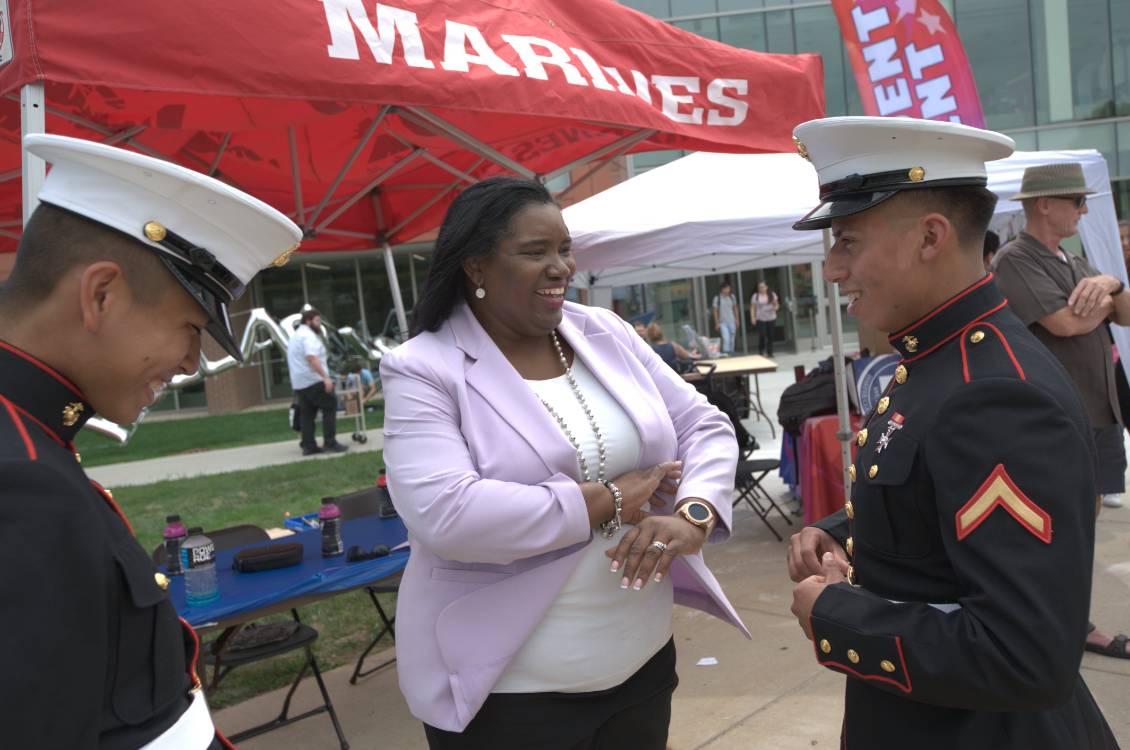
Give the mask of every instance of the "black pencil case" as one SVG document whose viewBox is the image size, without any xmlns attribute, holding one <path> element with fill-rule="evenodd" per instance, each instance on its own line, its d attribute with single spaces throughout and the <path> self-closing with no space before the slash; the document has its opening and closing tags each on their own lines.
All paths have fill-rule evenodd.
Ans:
<svg viewBox="0 0 1130 750">
<path fill-rule="evenodd" d="M 304 548 L 302 544 L 294 542 L 285 542 L 266 545 L 245 549 L 236 553 L 233 560 L 233 568 L 240 572 L 249 573 L 282 568 L 297 565 L 302 561 Z"/>
</svg>

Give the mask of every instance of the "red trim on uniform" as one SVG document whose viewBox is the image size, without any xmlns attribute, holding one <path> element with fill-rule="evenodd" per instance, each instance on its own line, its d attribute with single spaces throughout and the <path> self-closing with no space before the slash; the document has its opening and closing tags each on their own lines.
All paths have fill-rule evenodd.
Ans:
<svg viewBox="0 0 1130 750">
<path fill-rule="evenodd" d="M 91 484 L 104 498 L 126 526 L 131 535 L 135 535 L 134 529 L 129 521 L 109 492 L 96 481 L 88 478 Z"/>
<path fill-rule="evenodd" d="M 889 336 L 889 342 L 893 344 L 899 338 L 937 315 L 963 298 L 987 283 L 993 278 L 993 274 L 990 273 L 979 281 L 918 320 L 912 323 L 903 329 Z"/>
<path fill-rule="evenodd" d="M 33 461 L 37 460 L 37 451 L 15 406 L 4 396 L 0 395 L 0 402 L 3 402 L 15 425 L 20 435 L 23 440 L 28 454 L 28 458 Z"/>
<path fill-rule="evenodd" d="M 942 346 L 948 343 L 957 336 L 961 335 L 964 329 L 959 329 L 928 349 L 918 354 L 913 357 L 901 360 L 902 363 L 911 363 L 920 359 L 935 351 Z M 1007 302 L 1003 302 L 976 318 L 967 325 L 972 325 L 979 324 L 987 317 L 1003 309 L 1007 306 Z"/>
<path fill-rule="evenodd" d="M 193 645 L 193 651 L 188 662 L 188 666 L 187 671 L 194 688 L 199 686 L 202 690 L 203 683 L 198 674 L 196 667 L 199 662 L 200 648 L 200 642 L 199 637 L 194 628 L 182 617 L 177 617 L 185 631 L 190 635 Z M 215 736 L 227 750 L 236 750 L 234 745 L 214 726 Z"/>
<path fill-rule="evenodd" d="M 60 436 L 51 428 L 45 424 L 25 409 L 13 402 L 8 402 L 24 417 L 29 419 L 42 429 L 47 435 L 61 445 L 66 447 L 66 445 Z"/>
<path fill-rule="evenodd" d="M 955 528 L 958 542 L 962 540 L 974 531 L 993 513 L 998 506 L 1003 506 L 1008 513 L 1026 529 L 1046 544 L 1050 544 L 1052 540 L 1052 520 L 1049 514 L 1035 503 L 1022 492 L 1009 475 L 1002 464 L 998 464 L 966 504 L 955 513 Z M 998 480 L 1004 483 L 1013 496 L 1011 499 L 1024 505 L 1044 521 L 1043 529 L 1038 528 L 1021 516 L 1019 512 L 998 492 L 992 503 L 979 513 L 974 520 L 963 526 L 962 515 L 983 499 Z"/>
<path fill-rule="evenodd" d="M 861 673 L 852 667 L 835 661 L 825 660 L 823 655 L 819 648 L 818 640 L 812 621 L 812 614 L 809 618 L 809 631 L 812 635 L 812 642 L 817 661 L 822 666 L 839 668 L 861 679 L 886 682 L 894 685 L 905 693 L 912 693 L 912 684 L 901 643 L 901 636 L 894 636 L 895 643 L 902 672 L 905 677 L 905 684 L 894 678 L 878 675 L 872 675 Z"/>
<path fill-rule="evenodd" d="M 85 397 L 75 384 L 52 368 L 34 357 L 0 340 L 0 348 L 8 351 L 22 358 L 37 367 L 72 391 L 73 394 L 81 400 L 86 401 Z"/>
<path fill-rule="evenodd" d="M 994 325 L 990 323 L 985 323 L 984 326 L 993 330 L 1000 338 L 1005 347 L 1010 359 L 1015 367 L 1021 379 L 1026 381 L 1026 376 L 1020 364 L 1016 358 L 1004 334 Z"/>
</svg>

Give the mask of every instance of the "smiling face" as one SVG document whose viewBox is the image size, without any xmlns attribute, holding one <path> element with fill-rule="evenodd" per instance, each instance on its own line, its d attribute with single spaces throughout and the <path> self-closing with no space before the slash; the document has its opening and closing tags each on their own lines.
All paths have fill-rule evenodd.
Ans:
<svg viewBox="0 0 1130 750">
<path fill-rule="evenodd" d="M 824 263 L 824 276 L 827 281 L 837 283 L 841 294 L 849 299 L 847 312 L 869 326 L 886 333 L 897 331 L 921 317 L 928 309 L 923 301 L 926 296 L 920 288 L 928 274 L 922 271 L 920 252 L 922 235 L 915 217 L 908 215 L 893 198 L 861 213 L 833 220 L 831 226 L 834 243 Z"/>
<path fill-rule="evenodd" d="M 85 368 L 77 382 L 99 415 L 121 424 L 133 423 L 144 408 L 153 404 L 171 379 L 178 374 L 193 374 L 198 369 L 201 345 L 201 329 L 208 324 L 208 316 L 196 301 L 178 284 L 171 281 L 161 295 L 148 305 L 131 293 L 123 278 L 107 288 L 104 313 L 95 334 L 98 366 Z"/>
<path fill-rule="evenodd" d="M 571 251 L 571 240 L 559 209 L 553 204 L 531 203 L 516 213 L 492 253 L 484 257 L 467 259 L 464 266 L 472 288 L 481 286 L 487 294 L 481 300 L 471 295 L 473 309 L 488 332 L 496 338 L 516 339 L 546 336 L 560 324 L 567 287 L 577 267 Z"/>
</svg>

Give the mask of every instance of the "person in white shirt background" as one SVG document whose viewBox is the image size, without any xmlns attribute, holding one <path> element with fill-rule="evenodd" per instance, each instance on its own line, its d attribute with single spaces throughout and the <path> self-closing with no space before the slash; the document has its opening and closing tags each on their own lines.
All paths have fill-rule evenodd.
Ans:
<svg viewBox="0 0 1130 750">
<path fill-rule="evenodd" d="M 301 447 L 304 456 L 325 452 L 346 452 L 348 447 L 336 441 L 336 418 L 337 402 L 334 390 L 334 383 L 327 365 L 325 344 L 320 336 L 321 324 L 320 314 L 311 307 L 301 312 L 301 322 L 288 343 L 287 358 L 290 379 L 299 413 L 301 432 Z M 322 411 L 323 429 L 323 448 L 316 444 L 316 418 L 318 410 Z"/>
<path fill-rule="evenodd" d="M 732 286 L 728 281 L 724 281 L 720 287 L 719 294 L 714 297 L 712 304 L 712 311 L 715 330 L 719 331 L 721 338 L 721 353 L 725 355 L 733 354 L 734 341 L 737 326 L 738 310 L 738 303 L 732 292 Z"/>
</svg>

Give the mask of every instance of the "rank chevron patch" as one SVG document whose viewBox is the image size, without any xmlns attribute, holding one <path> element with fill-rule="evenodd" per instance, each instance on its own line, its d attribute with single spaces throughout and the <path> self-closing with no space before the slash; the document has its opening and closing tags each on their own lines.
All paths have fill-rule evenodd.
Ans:
<svg viewBox="0 0 1130 750">
<path fill-rule="evenodd" d="M 1038 506 L 1019 489 L 1002 464 L 998 464 L 968 502 L 955 514 L 957 539 L 961 541 L 987 519 L 998 506 L 1002 507 L 1025 528 L 1046 544 L 1050 544 L 1052 537 L 1052 520 L 1048 513 Z"/>
</svg>

